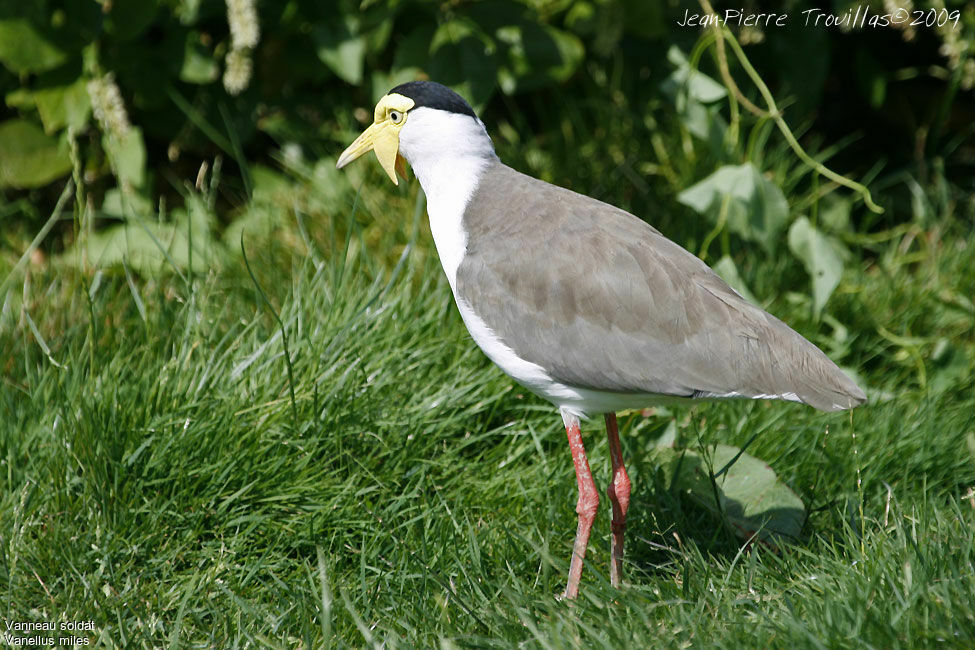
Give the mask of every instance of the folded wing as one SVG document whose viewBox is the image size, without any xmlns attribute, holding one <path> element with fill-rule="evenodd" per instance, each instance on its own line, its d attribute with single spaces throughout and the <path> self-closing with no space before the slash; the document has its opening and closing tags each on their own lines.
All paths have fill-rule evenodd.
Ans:
<svg viewBox="0 0 975 650">
<path fill-rule="evenodd" d="M 865 401 L 864 394 L 824 353 L 778 319 L 741 298 L 704 263 L 632 215 L 591 198 L 533 179 L 498 163 L 486 172 L 464 216 L 469 246 L 457 274 L 457 290 L 503 342 L 519 356 L 546 369 L 554 380 L 573 386 L 611 392 L 648 393 L 681 397 L 740 397 L 793 399 L 827 411 L 849 408 Z M 518 247 L 491 245 L 501 239 L 520 242 Z"/>
</svg>

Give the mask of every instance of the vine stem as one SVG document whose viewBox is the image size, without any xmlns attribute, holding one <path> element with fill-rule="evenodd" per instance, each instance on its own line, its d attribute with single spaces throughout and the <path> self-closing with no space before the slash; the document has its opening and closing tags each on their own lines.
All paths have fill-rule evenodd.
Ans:
<svg viewBox="0 0 975 650">
<path fill-rule="evenodd" d="M 746 56 L 737 40 L 720 20 L 708 0 L 698 0 L 702 8 L 711 18 L 708 23 L 714 31 L 720 70 L 726 85 L 746 109 L 761 117 L 770 117 L 775 123 L 791 148 L 805 164 L 823 176 L 860 194 L 867 208 L 876 213 L 881 214 L 885 211 L 873 201 L 870 191 L 863 185 L 834 172 L 821 163 L 813 159 L 799 144 L 778 108 L 772 94 Z M 745 98 L 732 79 L 727 66 L 727 61 L 723 46 L 726 38 L 740 64 L 762 96 L 768 107 L 768 111 L 760 109 Z"/>
</svg>

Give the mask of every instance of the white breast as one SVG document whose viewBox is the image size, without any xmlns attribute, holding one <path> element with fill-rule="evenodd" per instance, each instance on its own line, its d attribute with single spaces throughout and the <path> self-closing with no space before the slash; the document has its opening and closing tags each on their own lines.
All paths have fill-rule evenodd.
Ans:
<svg viewBox="0 0 975 650">
<path fill-rule="evenodd" d="M 616 393 L 583 388 L 562 383 L 554 379 L 540 366 L 522 358 L 500 339 L 494 331 L 471 308 L 467 302 L 455 294 L 455 300 L 465 324 L 473 339 L 486 355 L 507 374 L 523 386 L 540 397 L 552 403 L 564 411 L 583 418 L 596 414 L 641 408 L 678 401 L 682 399 L 659 395 L 631 393 Z"/>
<path fill-rule="evenodd" d="M 481 121 L 466 115 L 420 107 L 410 111 L 400 135 L 400 151 L 410 164 L 426 195 L 431 230 L 440 259 L 451 288 L 455 292 L 457 271 L 466 250 L 467 236 L 463 228 L 463 214 L 486 167 L 497 159 L 490 139 Z"/>
</svg>

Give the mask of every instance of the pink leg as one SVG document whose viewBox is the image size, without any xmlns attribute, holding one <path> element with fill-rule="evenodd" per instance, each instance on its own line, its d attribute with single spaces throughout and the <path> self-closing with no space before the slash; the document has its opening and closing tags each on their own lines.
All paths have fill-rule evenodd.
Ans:
<svg viewBox="0 0 975 650">
<path fill-rule="evenodd" d="M 578 593 L 584 558 L 594 520 L 598 510 L 599 496 L 591 473 L 582 438 L 579 420 L 576 416 L 563 411 L 563 418 L 573 459 L 578 487 L 578 498 L 576 510 L 578 517 L 578 525 L 565 593 L 565 597 L 571 599 L 576 597 Z"/>
<path fill-rule="evenodd" d="M 621 579 L 625 524 L 631 489 L 631 484 L 624 466 L 615 413 L 607 413 L 605 419 L 611 456 L 612 470 L 611 482 L 607 491 L 612 507 L 612 526 L 611 559 L 610 571 L 611 583 L 614 587 L 619 587 Z"/>
</svg>

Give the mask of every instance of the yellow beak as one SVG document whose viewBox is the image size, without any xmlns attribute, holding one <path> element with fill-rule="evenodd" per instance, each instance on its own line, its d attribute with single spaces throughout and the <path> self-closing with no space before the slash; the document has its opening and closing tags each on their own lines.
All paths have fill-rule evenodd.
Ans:
<svg viewBox="0 0 975 650">
<path fill-rule="evenodd" d="M 336 163 L 336 167 L 340 169 L 369 151 L 373 149 L 380 164 L 392 181 L 398 185 L 396 174 L 397 169 L 403 170 L 401 158 L 398 154 L 398 130 L 390 121 L 382 121 L 371 125 L 343 152 Z"/>
</svg>

